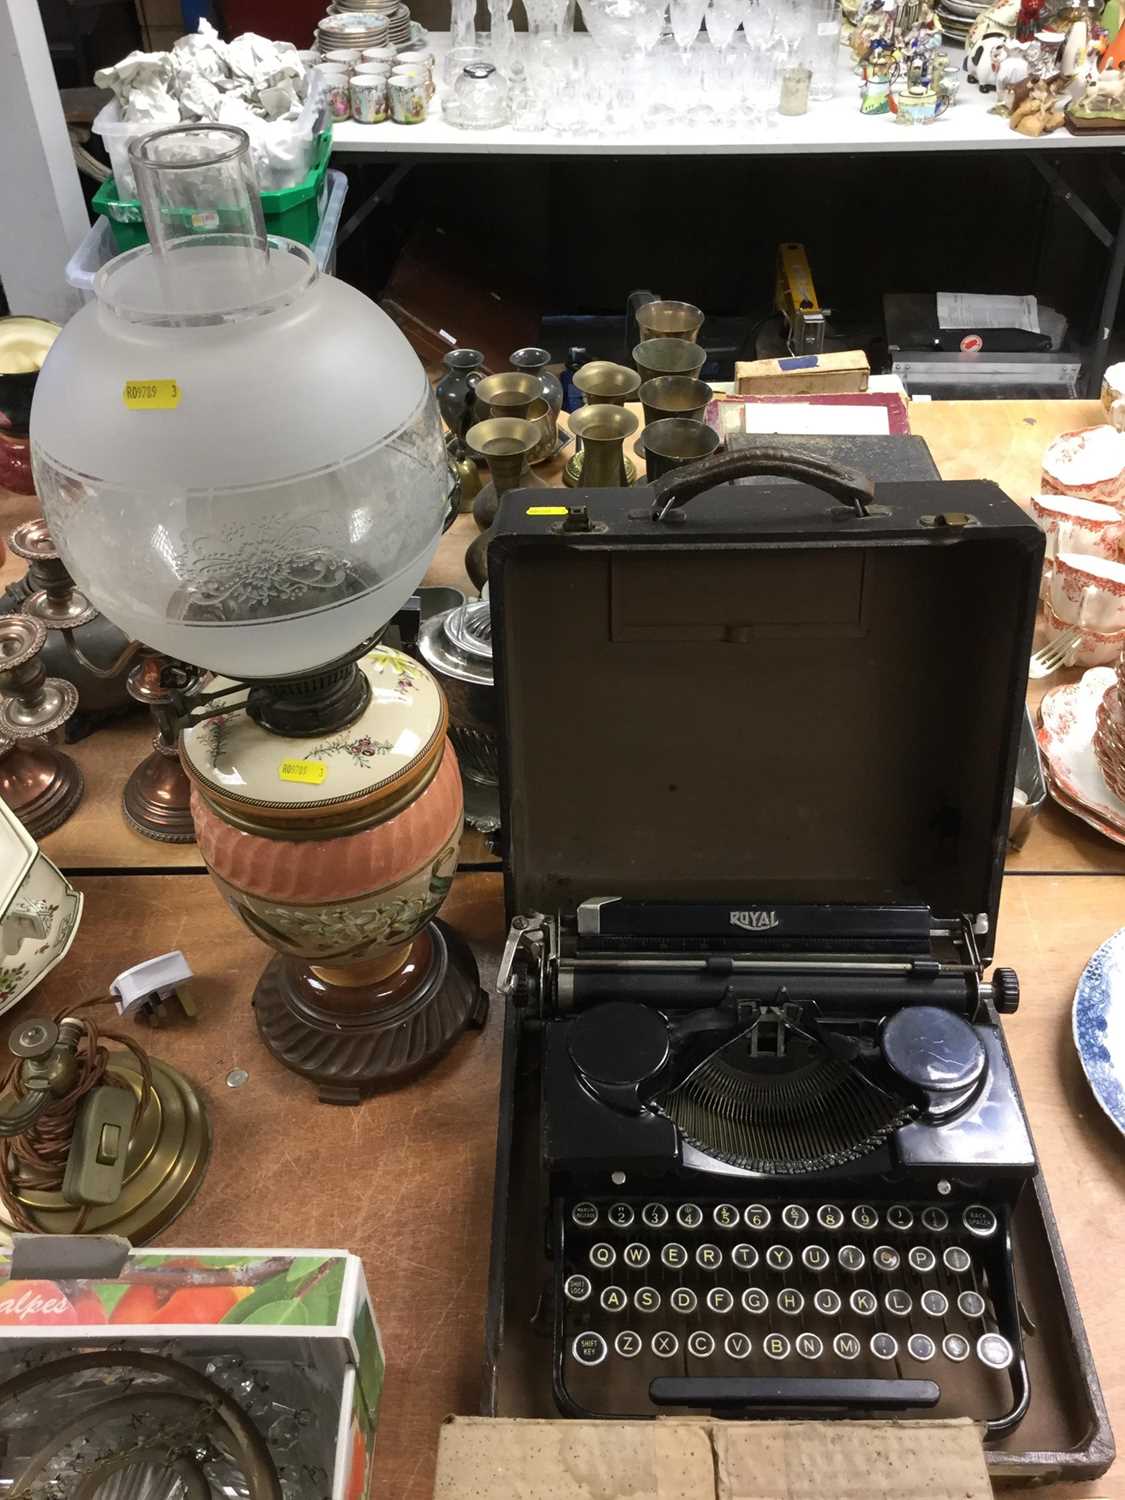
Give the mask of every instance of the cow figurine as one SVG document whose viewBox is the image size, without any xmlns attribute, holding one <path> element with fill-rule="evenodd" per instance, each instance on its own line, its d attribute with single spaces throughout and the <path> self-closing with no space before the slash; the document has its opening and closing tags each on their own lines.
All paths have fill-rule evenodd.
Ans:
<svg viewBox="0 0 1125 1500">
<path fill-rule="evenodd" d="M 973 24 L 966 40 L 964 64 L 969 81 L 975 82 L 986 92 L 996 88 L 995 75 L 998 61 L 993 55 L 997 47 L 1013 38 L 1019 21 L 1020 0 L 999 0 L 980 15 Z"/>
</svg>

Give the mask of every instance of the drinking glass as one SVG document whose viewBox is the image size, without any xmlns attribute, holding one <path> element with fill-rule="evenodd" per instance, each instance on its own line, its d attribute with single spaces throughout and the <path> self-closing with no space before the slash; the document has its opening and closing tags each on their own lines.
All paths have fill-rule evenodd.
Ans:
<svg viewBox="0 0 1125 1500">
<path fill-rule="evenodd" d="M 754 51 L 763 52 L 772 45 L 775 35 L 775 13 L 774 0 L 748 0 L 742 22 L 742 28 L 749 47 Z"/>
<path fill-rule="evenodd" d="M 816 0 L 811 9 L 810 29 L 807 46 L 807 60 L 812 72 L 810 98 L 815 101 L 826 101 L 834 98 L 839 68 L 841 33 L 841 14 L 839 0 Z"/>
<path fill-rule="evenodd" d="M 778 0 L 775 13 L 775 27 L 776 33 L 790 60 L 794 60 L 806 41 L 810 20 L 809 15 L 802 0 Z"/>
</svg>

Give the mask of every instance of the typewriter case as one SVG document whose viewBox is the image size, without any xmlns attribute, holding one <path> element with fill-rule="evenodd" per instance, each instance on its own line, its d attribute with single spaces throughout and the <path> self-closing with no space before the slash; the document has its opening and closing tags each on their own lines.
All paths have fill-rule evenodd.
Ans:
<svg viewBox="0 0 1125 1500">
<path fill-rule="evenodd" d="M 767 914 L 811 913 L 810 952 L 818 922 L 862 907 L 894 920 L 922 910 L 966 935 L 977 980 L 991 963 L 1043 547 L 1041 531 L 996 485 L 983 482 L 879 482 L 765 446 L 697 463 L 646 488 L 572 491 L 564 508 L 544 507 L 542 491 L 504 497 L 488 554 L 496 675 L 502 720 L 501 772 L 507 919 L 545 915 L 551 943 L 561 950 L 583 903 L 609 896 L 668 917 L 668 958 L 693 946 L 684 938 L 698 909 Z M 552 1364 L 551 1173 L 545 1164 L 544 1069 L 552 1026 L 583 1001 L 547 980 L 541 994 L 518 985 L 507 998 L 482 1411 L 501 1417 L 557 1417 Z M 1041 1482 L 1098 1477 L 1114 1458 L 1112 1435 L 1045 1186 L 1038 1173 L 1020 1191 L 1010 1226 L 1031 1394 L 1029 1411 L 1009 1434 L 985 1441 L 992 1477 Z M 644 1193 L 643 1176 L 612 1188 L 617 1162 L 607 1133 L 603 1194 Z M 711 1196 L 757 1196 L 763 1182 L 721 1178 Z M 977 1018 L 996 1025 L 991 990 L 983 987 Z M 911 1002 L 891 980 L 885 1013 Z M 720 950 L 733 955 L 744 936 L 733 929 Z M 910 1196 L 909 1172 L 898 1168 L 899 1196 Z M 819 1012 L 832 1016 L 833 996 L 825 991 Z M 845 1010 L 855 981 L 840 980 Z M 847 1169 L 862 1182 L 863 1160 Z"/>
</svg>

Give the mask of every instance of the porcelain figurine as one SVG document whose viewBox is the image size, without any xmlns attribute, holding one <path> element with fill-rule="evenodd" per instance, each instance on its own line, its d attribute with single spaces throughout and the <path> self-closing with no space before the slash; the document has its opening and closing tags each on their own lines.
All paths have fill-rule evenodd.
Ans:
<svg viewBox="0 0 1125 1500">
<path fill-rule="evenodd" d="M 969 31 L 965 46 L 965 72 L 970 82 L 977 82 L 984 92 L 995 87 L 992 55 L 995 48 L 1002 43 L 1014 38 L 1019 21 L 1020 0 L 999 0 L 978 16 Z"/>
<path fill-rule="evenodd" d="M 1081 96 L 1070 106 L 1070 119 L 1077 125 L 1095 126 L 1104 129 L 1125 129 L 1125 71 L 1117 68 L 1106 68 L 1089 82 Z"/>
</svg>

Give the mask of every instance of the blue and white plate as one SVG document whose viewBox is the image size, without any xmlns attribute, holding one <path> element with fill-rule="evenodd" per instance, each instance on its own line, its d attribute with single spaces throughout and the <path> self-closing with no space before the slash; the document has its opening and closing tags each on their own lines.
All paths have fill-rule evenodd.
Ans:
<svg viewBox="0 0 1125 1500">
<path fill-rule="evenodd" d="M 1074 1041 L 1084 1070 L 1098 1102 L 1117 1127 L 1125 1135 L 1125 931 L 1124 927 L 1107 940 L 1089 960 L 1077 987 L 1072 1016 Z"/>
</svg>

